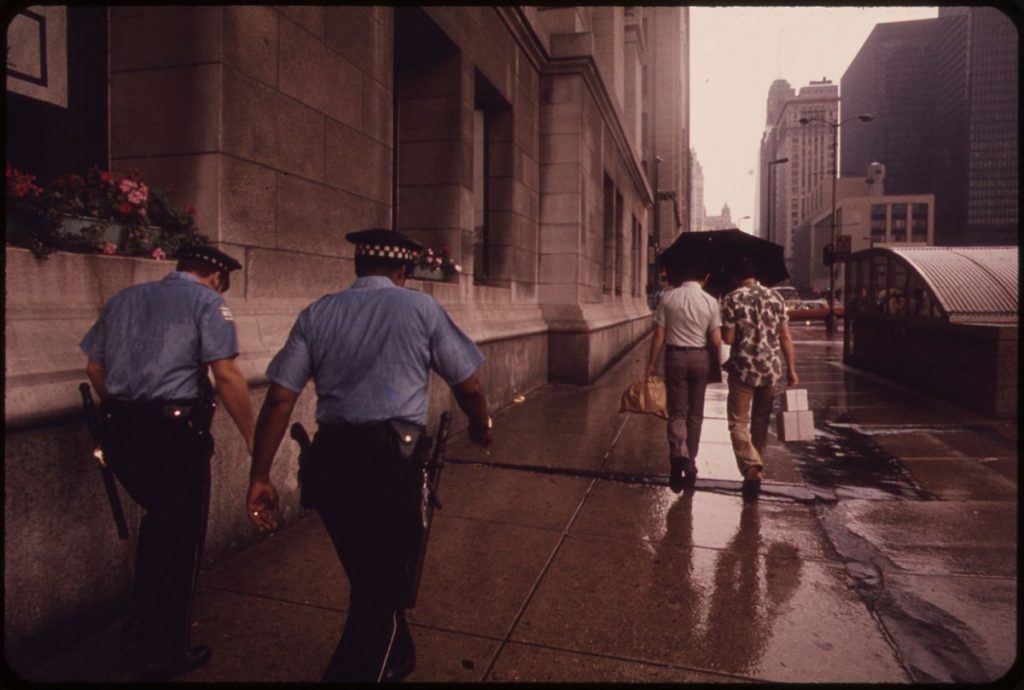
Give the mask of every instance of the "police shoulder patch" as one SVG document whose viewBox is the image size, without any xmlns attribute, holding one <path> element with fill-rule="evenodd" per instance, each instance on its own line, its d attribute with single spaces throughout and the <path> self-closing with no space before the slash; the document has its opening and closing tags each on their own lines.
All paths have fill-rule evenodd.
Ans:
<svg viewBox="0 0 1024 690">
<path fill-rule="evenodd" d="M 233 317 L 232 313 L 229 308 L 225 305 L 220 305 L 219 309 L 222 316 L 226 321 L 233 321 Z"/>
</svg>

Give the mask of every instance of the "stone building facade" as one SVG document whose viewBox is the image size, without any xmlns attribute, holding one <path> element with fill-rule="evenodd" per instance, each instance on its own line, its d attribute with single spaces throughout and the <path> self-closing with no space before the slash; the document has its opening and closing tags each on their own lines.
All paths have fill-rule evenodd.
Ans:
<svg viewBox="0 0 1024 690">
<path fill-rule="evenodd" d="M 355 279 L 349 231 L 371 226 L 393 227 L 432 247 L 447 247 L 463 272 L 444 281 L 412 281 L 410 285 L 434 295 L 486 354 L 483 378 L 493 409 L 548 382 L 590 383 L 651 329 L 646 297 L 653 226 L 652 160 L 662 157 L 660 188 L 687 219 L 686 51 L 668 46 L 656 78 L 675 85 L 663 103 L 643 77 L 654 61 L 655 29 L 678 37 L 687 31 L 686 8 L 563 7 L 255 6 L 65 7 L 68 105 L 56 105 L 8 88 L 8 153 L 15 165 L 46 178 L 74 165 L 140 171 L 151 184 L 169 188 L 176 203 L 194 205 L 200 230 L 244 264 L 227 296 L 240 336 L 240 361 L 258 407 L 266 390 L 265 369 L 302 307 Z M 79 412 L 77 387 L 86 364 L 77 344 L 109 296 L 126 285 L 161 278 L 172 266 L 164 261 L 59 252 L 42 261 L 21 247 L 6 247 L 5 627 L 8 659 L 30 656 L 36 642 L 115 614 L 128 597 L 134 543 L 116 540 Z M 249 466 L 243 447 L 225 414 L 215 421 L 216 448 L 207 559 L 216 559 L 256 539 L 241 509 Z M 299 514 L 294 444 L 284 443 L 274 470 L 287 523 Z M 431 384 L 431 419 L 455 406 L 443 384 Z M 313 429 L 314 394 L 306 387 L 296 417 Z M 138 508 L 127 500 L 129 523 L 138 519 Z M 49 152 L 46 141 L 71 141 Z"/>
</svg>

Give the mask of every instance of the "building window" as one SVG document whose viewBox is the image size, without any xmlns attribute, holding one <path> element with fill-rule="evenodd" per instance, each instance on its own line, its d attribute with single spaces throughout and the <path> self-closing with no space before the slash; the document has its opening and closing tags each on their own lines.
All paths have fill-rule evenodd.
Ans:
<svg viewBox="0 0 1024 690">
<path fill-rule="evenodd" d="M 871 243 L 880 243 L 885 242 L 886 236 L 886 206 L 883 204 L 873 204 L 871 208 L 870 223 Z"/>
<path fill-rule="evenodd" d="M 893 242 L 906 242 L 907 238 L 907 204 L 893 204 L 891 207 L 891 230 Z"/>
<path fill-rule="evenodd" d="M 632 282 L 632 293 L 634 297 L 640 297 L 642 293 L 642 284 L 641 280 L 642 276 L 643 258 L 643 239 L 642 228 L 635 215 L 632 218 L 632 240 L 633 256 L 632 267 L 633 271 Z"/>
<path fill-rule="evenodd" d="M 494 285 L 507 285 L 512 279 L 510 257 L 515 247 L 514 225 L 511 219 L 515 212 L 512 208 L 495 208 L 496 199 L 512 197 L 511 190 L 515 182 L 513 177 L 498 171 L 495 162 L 495 151 L 511 142 L 514 117 L 511 108 L 498 90 L 478 71 L 475 76 L 474 91 L 472 171 L 473 227 L 472 239 L 473 251 L 473 282 Z"/>
<path fill-rule="evenodd" d="M 482 110 L 477 108 L 474 112 L 473 141 L 473 208 L 474 212 L 473 227 L 473 272 L 475 280 L 484 280 L 490 275 L 490 258 L 491 236 L 487 214 L 489 191 L 487 157 L 488 140 L 487 133 L 487 114 Z"/>
<path fill-rule="evenodd" d="M 917 243 L 926 243 L 928 240 L 928 217 L 929 205 L 922 203 L 914 203 L 911 208 L 912 213 L 911 226 L 911 241 Z"/>
<path fill-rule="evenodd" d="M 35 175 L 44 183 L 70 173 L 82 174 L 90 167 L 108 168 L 108 7 L 45 6 L 26 9 L 11 19 L 7 31 L 7 121 L 6 156 L 11 165 L 20 170 Z M 67 59 L 63 69 L 67 82 L 52 78 L 60 59 Z"/>
<path fill-rule="evenodd" d="M 603 231 L 602 254 L 602 288 L 604 293 L 612 294 L 615 276 L 615 253 L 616 249 L 615 236 L 615 202 L 616 194 L 614 186 L 607 174 L 604 178 L 603 193 Z"/>
<path fill-rule="evenodd" d="M 614 251 L 615 263 L 613 267 L 615 292 L 616 295 L 622 295 L 623 291 L 624 255 L 623 196 L 616 190 L 615 199 L 615 221 L 613 230 L 614 236 Z"/>
</svg>

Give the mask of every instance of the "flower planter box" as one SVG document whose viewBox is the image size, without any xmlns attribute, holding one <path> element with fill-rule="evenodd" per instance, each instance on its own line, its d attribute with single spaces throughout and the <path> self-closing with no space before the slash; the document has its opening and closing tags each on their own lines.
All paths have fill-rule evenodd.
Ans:
<svg viewBox="0 0 1024 690">
<path fill-rule="evenodd" d="M 443 282 L 447 279 L 444 271 L 439 269 L 435 270 L 422 268 L 418 266 L 413 269 L 412 277 L 417 279 Z"/>
</svg>

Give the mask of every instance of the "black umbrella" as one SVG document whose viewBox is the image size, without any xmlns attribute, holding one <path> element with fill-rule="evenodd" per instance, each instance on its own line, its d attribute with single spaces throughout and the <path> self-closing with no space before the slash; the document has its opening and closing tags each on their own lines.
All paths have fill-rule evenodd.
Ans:
<svg viewBox="0 0 1024 690">
<path fill-rule="evenodd" d="M 784 259 L 784 248 L 780 245 L 754 236 L 737 229 L 682 233 L 659 257 L 661 267 L 680 267 L 697 266 L 711 275 L 704 289 L 713 295 L 720 296 L 735 288 L 729 271 L 732 262 L 742 257 L 748 257 L 753 261 L 758 281 L 769 287 L 789 278 Z"/>
</svg>

